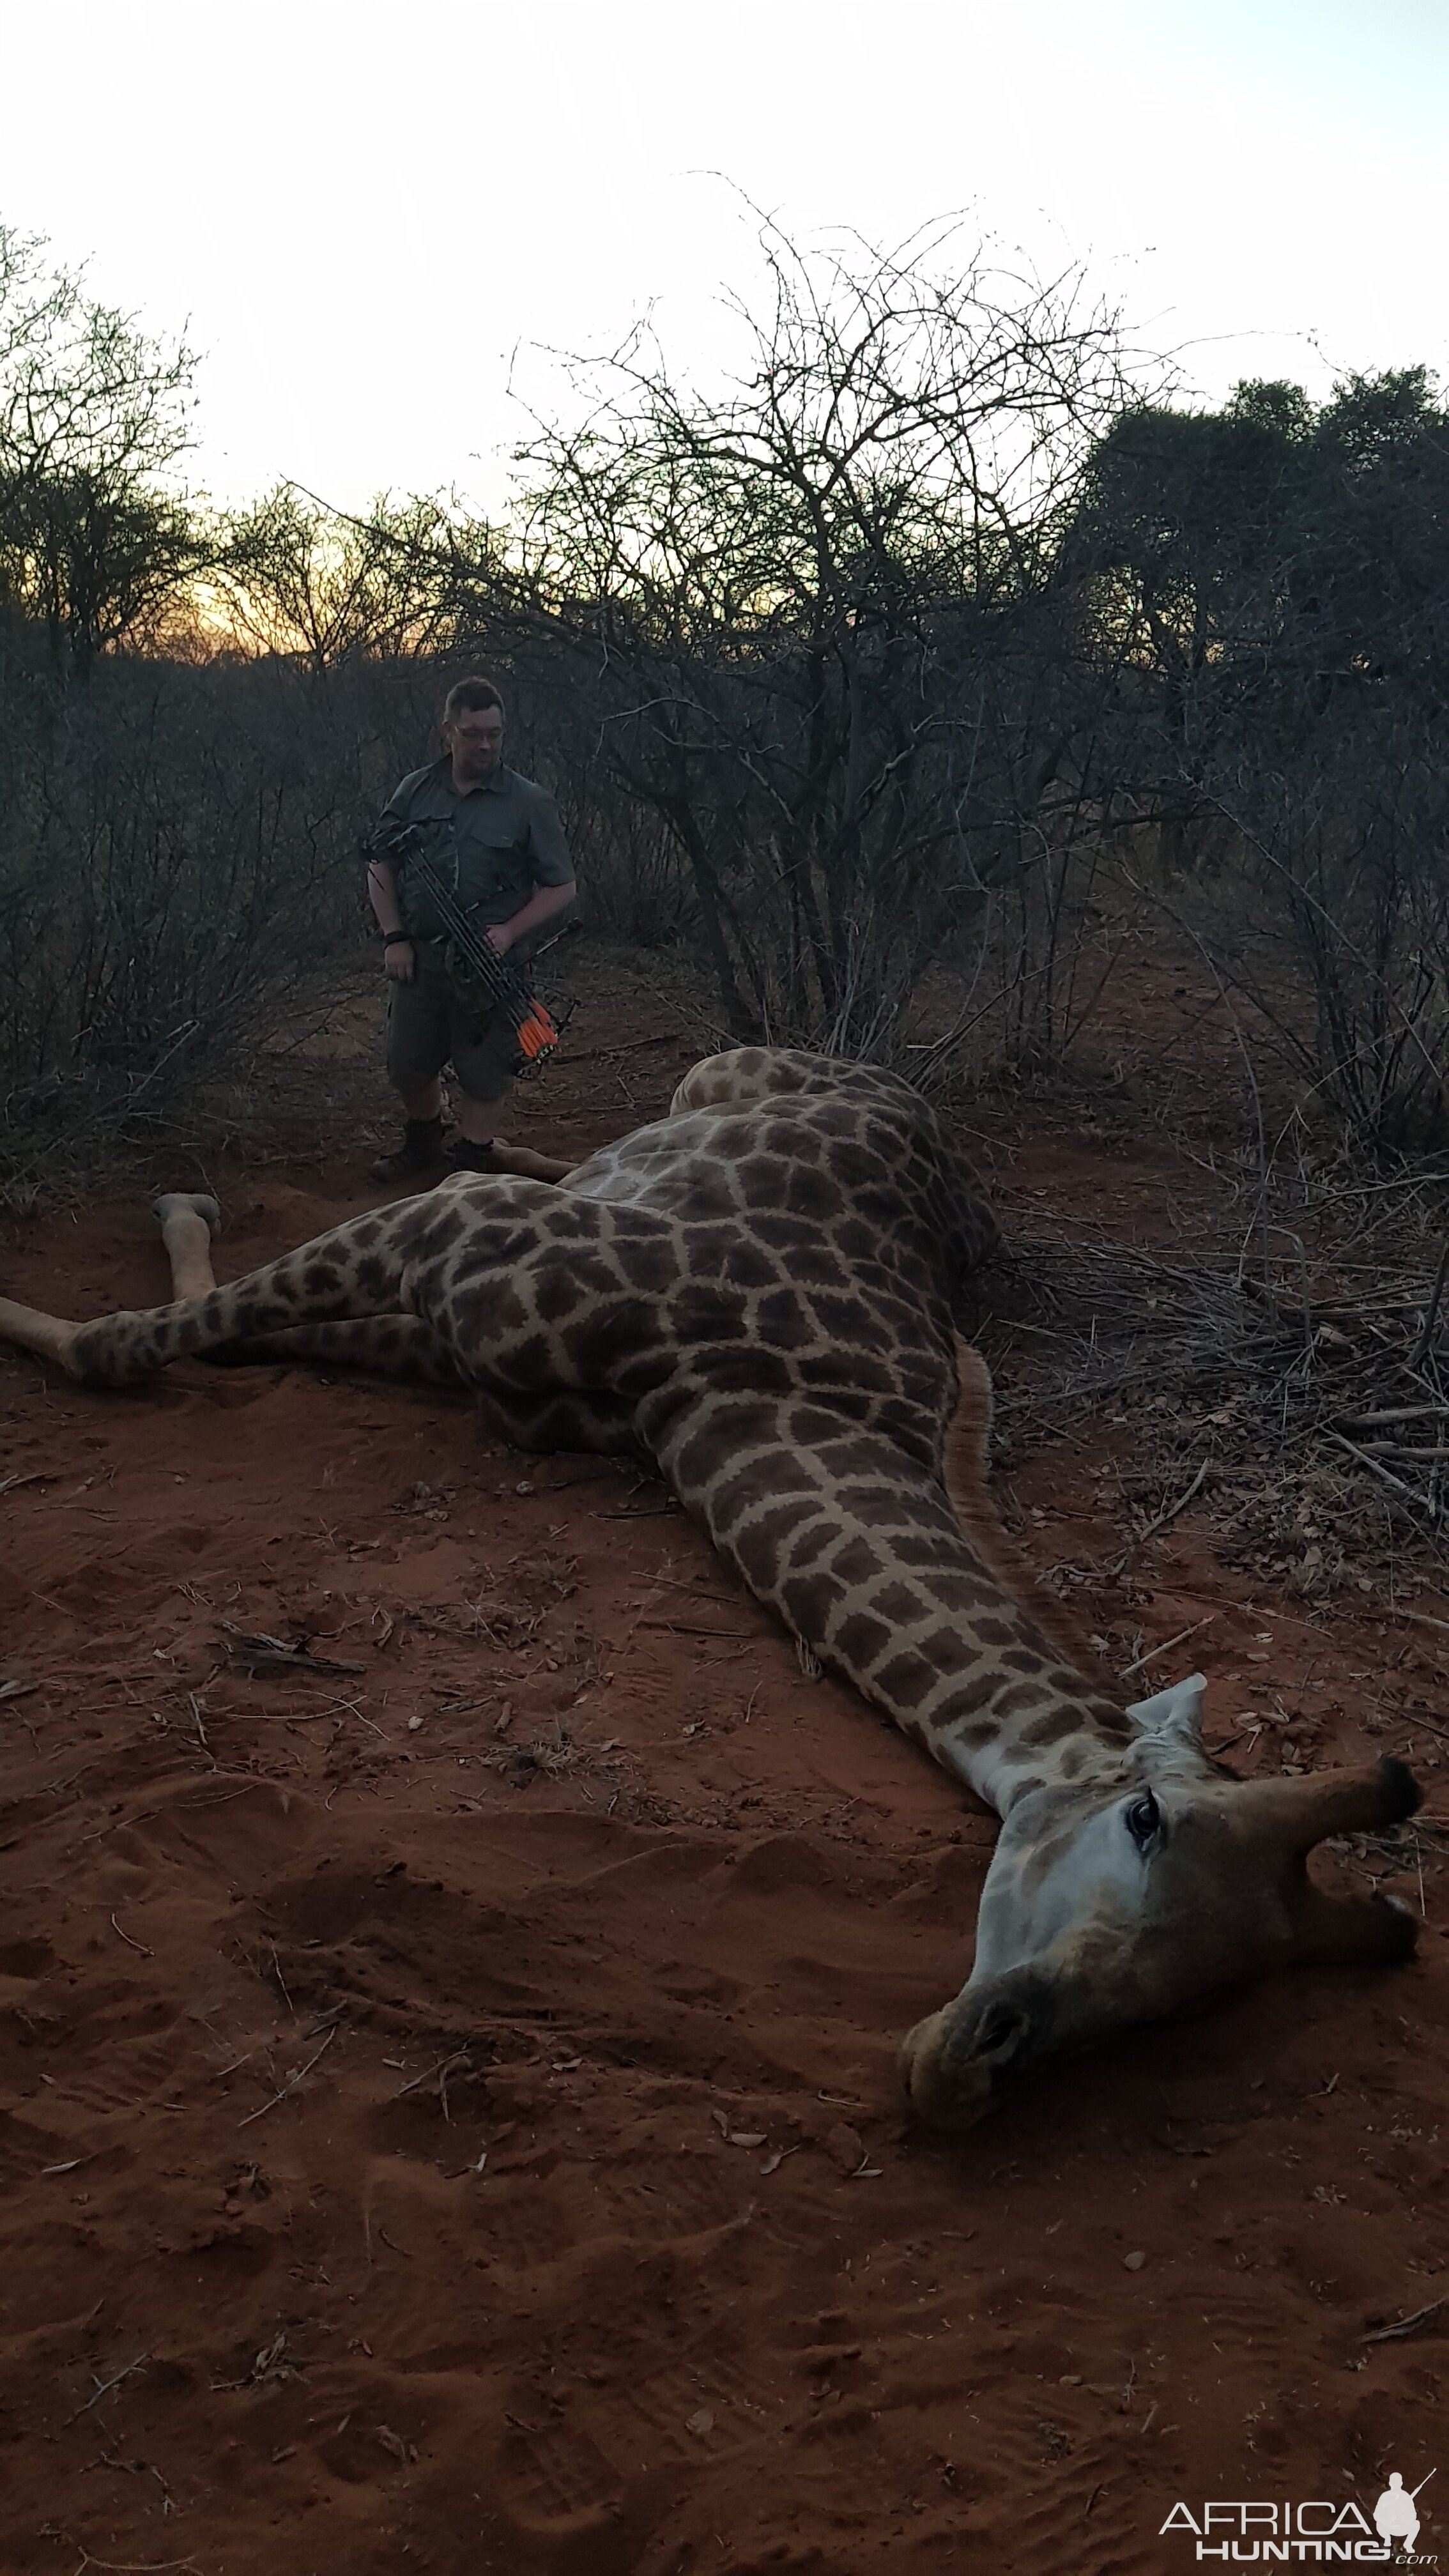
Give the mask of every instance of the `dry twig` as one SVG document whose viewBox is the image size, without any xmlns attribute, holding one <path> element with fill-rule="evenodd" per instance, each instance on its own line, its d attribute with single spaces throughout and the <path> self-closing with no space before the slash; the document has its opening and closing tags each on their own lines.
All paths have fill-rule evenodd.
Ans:
<svg viewBox="0 0 1449 2576">
<path fill-rule="evenodd" d="M 1449 2295 L 1435 2300 L 1423 2308 L 1378 2330 L 1366 2333 L 1360 2338 L 1361 2342 L 1371 2344 L 1409 2338 L 1425 2327 L 1449 2305 Z"/>
<path fill-rule="evenodd" d="M 325 2036 L 321 2046 L 305 2064 L 293 2073 L 274 2096 L 245 2117 L 237 2126 L 241 2129 L 263 2116 L 292 2094 L 319 2061 L 337 2034 L 337 2026 L 335 2022 Z"/>
</svg>

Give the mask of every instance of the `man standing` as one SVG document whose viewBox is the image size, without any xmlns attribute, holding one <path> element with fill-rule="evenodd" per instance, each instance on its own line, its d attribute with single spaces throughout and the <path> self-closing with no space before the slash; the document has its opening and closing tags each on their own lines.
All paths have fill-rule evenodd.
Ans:
<svg viewBox="0 0 1449 2576">
<path fill-rule="evenodd" d="M 438 1170 L 489 1171 L 493 1115 L 509 1090 L 520 1060 L 515 1032 L 501 1009 L 486 1010 L 456 989 L 448 971 L 443 925 L 417 872 L 388 851 L 389 835 L 417 826 L 428 864 L 498 953 L 525 962 L 541 930 L 569 908 L 577 889 L 556 805 L 544 790 L 503 763 L 504 714 L 501 696 L 489 681 L 474 676 L 454 684 L 444 704 L 443 757 L 405 777 L 383 812 L 367 874 L 368 896 L 384 939 L 383 964 L 390 989 L 387 1048 L 388 1077 L 402 1098 L 406 1121 L 401 1148 L 372 1167 L 374 1178 L 391 1182 Z M 459 1142 L 443 1155 L 440 1074 L 450 1061 L 456 1081 Z"/>
</svg>

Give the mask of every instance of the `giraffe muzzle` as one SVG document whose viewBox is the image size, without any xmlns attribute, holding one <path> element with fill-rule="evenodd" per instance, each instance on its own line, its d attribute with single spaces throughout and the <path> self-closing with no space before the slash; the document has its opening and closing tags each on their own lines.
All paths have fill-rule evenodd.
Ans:
<svg viewBox="0 0 1449 2576">
<path fill-rule="evenodd" d="M 927 2127 L 955 2133 L 974 2126 L 1053 2046 L 1060 2015 L 1053 1980 L 1033 1968 L 1018 1968 L 988 1980 L 979 1988 L 969 1985 L 950 2004 L 921 2021 L 906 2036 L 900 2050 L 899 2069 L 909 2108 Z"/>
</svg>

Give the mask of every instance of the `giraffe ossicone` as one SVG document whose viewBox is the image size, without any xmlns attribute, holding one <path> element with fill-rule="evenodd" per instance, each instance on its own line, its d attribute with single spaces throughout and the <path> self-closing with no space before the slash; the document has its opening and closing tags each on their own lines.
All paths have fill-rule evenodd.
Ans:
<svg viewBox="0 0 1449 2576">
<path fill-rule="evenodd" d="M 1415 1922 L 1391 1900 L 1332 1897 L 1309 1876 L 1307 1854 L 1327 1836 L 1385 1829 L 1415 1811 L 1420 1791 L 1402 1763 L 1243 1784 L 1220 1772 L 1201 1743 L 1202 1675 L 1126 1706 L 1086 1664 L 1003 1530 L 986 1485 L 991 1381 L 960 1332 L 966 1280 L 999 1241 L 985 1193 L 926 1102 L 888 1071 L 797 1053 L 742 1048 L 704 1061 L 680 1084 L 669 1114 L 581 1163 L 468 1176 L 343 1224 L 225 1287 L 211 1279 L 215 1203 L 175 1193 L 157 1204 L 177 1295 L 169 1305 L 73 1325 L 0 1299 L 0 1335 L 99 1387 L 139 1380 L 180 1355 L 212 1353 L 360 1365 L 472 1387 L 491 1426 L 522 1447 L 641 1452 L 654 1462 L 750 1589 L 820 1658 L 1001 1815 L 966 1983 L 906 2036 L 899 2061 L 910 2105 L 931 2125 L 967 2127 L 1032 2067 L 1287 1963 L 1390 1964 L 1413 1953 Z"/>
</svg>

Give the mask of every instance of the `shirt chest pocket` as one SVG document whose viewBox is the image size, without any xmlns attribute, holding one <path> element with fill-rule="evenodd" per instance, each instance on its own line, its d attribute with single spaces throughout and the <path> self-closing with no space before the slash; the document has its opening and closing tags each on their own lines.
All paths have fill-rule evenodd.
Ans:
<svg viewBox="0 0 1449 2576">
<path fill-rule="evenodd" d="M 511 831 L 501 819 L 497 822 L 488 821 L 459 836 L 460 875 L 466 899 L 486 902 L 494 893 L 516 892 L 530 883 L 527 850 L 515 831 Z"/>
</svg>

